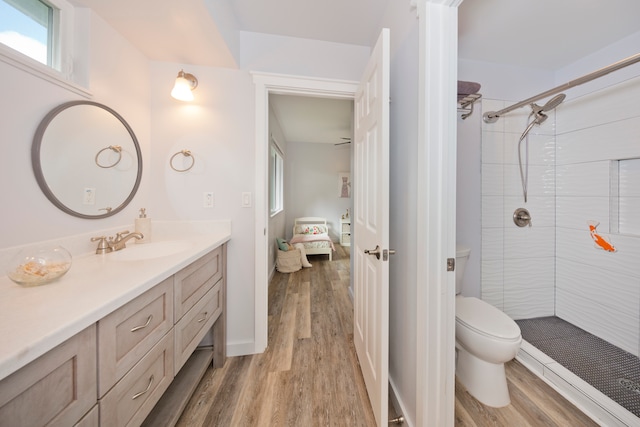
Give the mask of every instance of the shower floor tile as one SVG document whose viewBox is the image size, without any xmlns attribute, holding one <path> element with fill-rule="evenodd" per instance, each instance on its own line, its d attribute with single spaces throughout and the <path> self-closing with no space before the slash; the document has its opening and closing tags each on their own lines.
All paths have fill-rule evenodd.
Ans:
<svg viewBox="0 0 640 427">
<path fill-rule="evenodd" d="M 634 414 L 640 418 L 640 358 L 633 355 L 557 317 L 546 317 L 531 319 L 517 320 L 524 339 L 542 351 L 550 357 Z"/>
</svg>

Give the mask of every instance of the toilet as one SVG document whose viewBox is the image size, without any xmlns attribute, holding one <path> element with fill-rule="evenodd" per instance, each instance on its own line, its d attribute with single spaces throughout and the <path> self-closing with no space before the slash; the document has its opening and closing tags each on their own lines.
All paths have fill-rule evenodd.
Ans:
<svg viewBox="0 0 640 427">
<path fill-rule="evenodd" d="M 520 347 L 522 339 L 519 327 L 509 316 L 486 302 L 474 297 L 465 297 L 460 294 L 465 266 L 471 250 L 465 247 L 458 247 L 456 254 L 456 298 L 455 302 L 456 318 L 455 330 L 457 359 L 456 364 L 456 377 L 476 399 L 487 406 L 496 407 L 502 407 L 510 404 L 510 399 L 505 372 L 504 363 L 513 359 L 516 355 Z"/>
</svg>

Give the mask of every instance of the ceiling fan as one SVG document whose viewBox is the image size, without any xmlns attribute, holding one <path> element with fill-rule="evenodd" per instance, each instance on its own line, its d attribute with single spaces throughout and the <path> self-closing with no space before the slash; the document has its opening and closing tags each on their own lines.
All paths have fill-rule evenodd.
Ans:
<svg viewBox="0 0 640 427">
<path fill-rule="evenodd" d="M 349 137 L 342 137 L 341 139 L 345 141 L 339 143 L 333 144 L 336 146 L 347 144 L 350 144 L 351 142 L 351 138 Z"/>
</svg>

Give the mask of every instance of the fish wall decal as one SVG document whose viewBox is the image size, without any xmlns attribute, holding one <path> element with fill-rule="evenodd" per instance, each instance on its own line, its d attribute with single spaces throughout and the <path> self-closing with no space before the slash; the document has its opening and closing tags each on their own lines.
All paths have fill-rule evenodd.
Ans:
<svg viewBox="0 0 640 427">
<path fill-rule="evenodd" d="M 617 252 L 616 248 L 610 243 L 608 239 L 606 239 L 597 232 L 597 228 L 600 223 L 596 221 L 587 221 L 589 228 L 590 234 L 595 243 L 595 247 L 598 249 L 601 249 L 608 252 Z"/>
</svg>

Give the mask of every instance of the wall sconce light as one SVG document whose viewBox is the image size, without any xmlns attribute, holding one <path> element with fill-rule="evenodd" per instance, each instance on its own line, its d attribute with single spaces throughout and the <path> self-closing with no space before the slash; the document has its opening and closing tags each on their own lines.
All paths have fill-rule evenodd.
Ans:
<svg viewBox="0 0 640 427">
<path fill-rule="evenodd" d="M 198 81 L 196 77 L 189 73 L 185 73 L 182 69 L 178 74 L 173 88 L 171 92 L 171 96 L 176 99 L 183 101 L 192 101 L 194 98 L 192 91 L 198 86 Z"/>
</svg>

